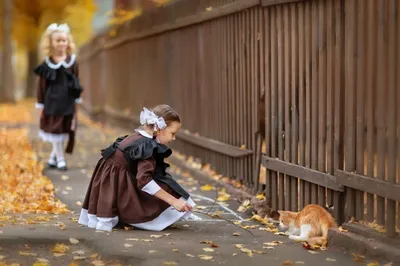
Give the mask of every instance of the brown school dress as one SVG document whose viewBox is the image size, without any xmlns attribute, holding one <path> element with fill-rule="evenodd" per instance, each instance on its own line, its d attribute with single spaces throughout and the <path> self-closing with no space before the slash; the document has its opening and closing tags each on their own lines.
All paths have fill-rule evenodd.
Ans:
<svg viewBox="0 0 400 266">
<path fill-rule="evenodd" d="M 64 140 L 63 136 L 69 139 L 66 151 L 68 153 L 72 153 L 74 145 L 74 140 L 76 129 L 76 102 L 83 90 L 79 83 L 79 75 L 78 66 L 75 60 L 75 54 L 67 57 L 65 61 L 56 63 L 50 58 L 46 58 L 45 61 L 35 68 L 34 72 L 38 75 L 37 92 L 37 103 L 43 107 L 43 111 L 40 120 L 40 136 L 45 141 L 60 141 Z"/>
<path fill-rule="evenodd" d="M 109 218 L 118 217 L 119 222 L 127 224 L 135 224 L 148 222 L 154 219 L 167 209 L 170 205 L 154 196 L 142 190 L 146 185 L 153 181 L 157 183 L 164 190 L 176 198 L 181 198 L 188 199 L 189 195 L 165 170 L 170 166 L 163 160 L 172 154 L 172 151 L 166 146 L 157 142 L 156 139 L 147 138 L 136 132 L 132 135 L 119 138 L 111 145 L 102 151 L 102 157 L 97 164 L 94 170 L 81 211 L 87 215 L 97 216 L 97 218 Z"/>
</svg>

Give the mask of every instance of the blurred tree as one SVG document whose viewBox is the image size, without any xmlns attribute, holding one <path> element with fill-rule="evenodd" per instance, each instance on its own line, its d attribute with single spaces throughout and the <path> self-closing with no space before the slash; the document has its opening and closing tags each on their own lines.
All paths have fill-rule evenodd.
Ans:
<svg viewBox="0 0 400 266">
<path fill-rule="evenodd" d="M 12 22 L 13 14 L 12 10 L 13 6 L 13 0 L 3 0 L 2 3 L 2 35 L 1 33 L 2 41 L 2 66 L 0 88 L 0 102 L 12 102 L 16 99 L 13 96 L 13 82 L 12 59 Z"/>
<path fill-rule="evenodd" d="M 92 26 L 91 22 L 96 8 L 92 0 L 14 0 L 13 7 L 14 14 L 12 26 L 12 36 L 18 46 L 26 50 L 28 54 L 28 76 L 26 90 L 26 96 L 30 97 L 34 95 L 35 83 L 35 78 L 32 72 L 39 59 L 38 52 L 38 45 L 42 34 L 49 24 L 54 23 L 68 23 L 75 40 L 78 46 L 85 42 L 92 37 Z"/>
</svg>

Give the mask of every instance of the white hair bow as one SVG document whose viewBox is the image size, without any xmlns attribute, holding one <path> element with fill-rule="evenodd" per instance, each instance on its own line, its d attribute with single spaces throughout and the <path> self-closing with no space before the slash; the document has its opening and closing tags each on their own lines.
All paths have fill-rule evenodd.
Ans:
<svg viewBox="0 0 400 266">
<path fill-rule="evenodd" d="M 163 129 L 167 127 L 165 120 L 161 117 L 158 117 L 155 113 L 151 111 L 146 108 L 143 108 L 143 110 L 140 114 L 140 121 L 141 125 L 154 125 L 155 129 Z"/>
<path fill-rule="evenodd" d="M 66 24 L 61 24 L 53 23 L 47 27 L 47 31 L 53 32 L 56 31 L 60 31 L 64 32 L 68 34 L 70 33 L 70 29 L 68 25 Z"/>
</svg>

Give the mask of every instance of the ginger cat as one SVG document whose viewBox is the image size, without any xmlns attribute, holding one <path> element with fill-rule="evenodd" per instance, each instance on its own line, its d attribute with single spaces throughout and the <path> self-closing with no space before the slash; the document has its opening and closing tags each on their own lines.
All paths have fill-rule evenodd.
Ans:
<svg viewBox="0 0 400 266">
<path fill-rule="evenodd" d="M 318 205 L 310 204 L 305 207 L 299 212 L 282 211 L 278 211 L 280 215 L 279 221 L 280 221 L 279 227 L 283 229 L 288 229 L 287 233 L 290 239 L 298 241 L 305 241 L 311 245 L 319 245 L 326 246 L 328 237 L 328 232 L 329 228 L 337 226 L 335 220 L 328 211 Z"/>
</svg>

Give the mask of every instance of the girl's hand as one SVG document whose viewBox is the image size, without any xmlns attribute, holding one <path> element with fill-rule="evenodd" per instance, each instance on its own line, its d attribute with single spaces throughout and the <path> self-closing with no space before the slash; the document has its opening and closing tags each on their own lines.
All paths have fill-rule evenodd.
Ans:
<svg viewBox="0 0 400 266">
<path fill-rule="evenodd" d="M 192 211 L 192 206 L 191 206 L 186 202 L 182 200 L 176 199 L 172 205 L 174 208 L 180 212 L 185 212 Z"/>
</svg>

